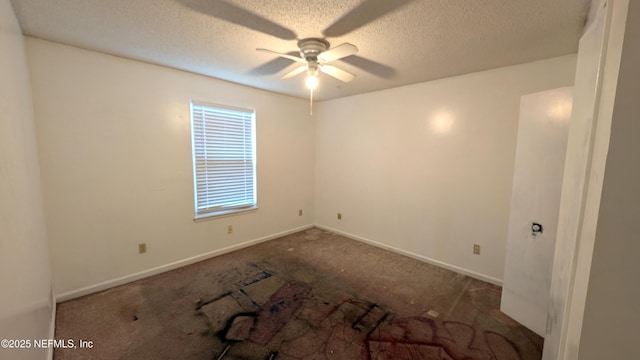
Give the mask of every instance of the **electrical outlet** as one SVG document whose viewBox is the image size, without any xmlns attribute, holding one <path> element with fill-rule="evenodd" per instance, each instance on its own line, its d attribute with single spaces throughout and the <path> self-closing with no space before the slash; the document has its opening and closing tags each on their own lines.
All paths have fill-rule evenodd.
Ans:
<svg viewBox="0 0 640 360">
<path fill-rule="evenodd" d="M 479 255 L 480 253 L 480 245 L 478 244 L 474 244 L 473 247 L 473 254 Z"/>
<path fill-rule="evenodd" d="M 233 227 L 232 225 L 228 225 L 227 229 L 227 233 L 230 234 L 234 233 L 233 232 Z"/>
<path fill-rule="evenodd" d="M 340 220 L 342 219 L 342 214 L 341 213 L 337 213 L 337 219 Z"/>
<path fill-rule="evenodd" d="M 303 210 L 301 209 L 299 209 L 299 216 L 302 216 L 303 214 Z"/>
<path fill-rule="evenodd" d="M 146 243 L 139 243 L 138 246 L 139 254 L 143 254 L 147 252 L 147 247 Z"/>
</svg>

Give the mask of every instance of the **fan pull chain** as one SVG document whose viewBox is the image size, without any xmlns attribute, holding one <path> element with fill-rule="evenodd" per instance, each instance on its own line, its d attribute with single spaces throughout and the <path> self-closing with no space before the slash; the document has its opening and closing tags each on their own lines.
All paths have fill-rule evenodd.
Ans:
<svg viewBox="0 0 640 360">
<path fill-rule="evenodd" d="M 310 115 L 314 114 L 313 113 L 313 89 L 310 89 Z"/>
</svg>

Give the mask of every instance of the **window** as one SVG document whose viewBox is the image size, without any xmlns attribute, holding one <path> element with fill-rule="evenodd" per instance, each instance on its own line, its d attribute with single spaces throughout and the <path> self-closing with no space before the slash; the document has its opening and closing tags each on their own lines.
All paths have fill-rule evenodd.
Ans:
<svg viewBox="0 0 640 360">
<path fill-rule="evenodd" d="M 251 110 L 226 106 L 215 105 L 191 101 L 191 108 L 195 207 L 196 219 L 205 217 L 228 214 L 257 208 L 255 158 L 255 112 Z"/>
</svg>

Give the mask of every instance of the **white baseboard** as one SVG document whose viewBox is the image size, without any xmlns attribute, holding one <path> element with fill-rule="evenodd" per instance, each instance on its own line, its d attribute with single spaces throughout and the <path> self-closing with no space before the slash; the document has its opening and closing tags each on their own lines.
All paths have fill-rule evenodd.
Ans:
<svg viewBox="0 0 640 360">
<path fill-rule="evenodd" d="M 221 255 L 304 230 L 315 227 L 341 235 L 349 238 L 358 241 L 406 256 L 484 281 L 497 285 L 502 286 L 502 280 L 472 271 L 455 265 L 453 265 L 388 245 L 319 224 L 307 225 L 282 232 L 266 236 L 202 254 L 121 277 L 67 292 L 61 294 L 56 297 L 56 302 L 62 302 L 108 289 L 117 286 L 172 270 Z M 52 321 L 51 334 L 52 339 L 55 326 L 55 305 L 54 308 L 54 321 Z"/>
<path fill-rule="evenodd" d="M 107 281 L 66 292 L 57 296 L 57 301 L 62 302 L 101 291 L 141 279 L 169 271 L 214 257 L 228 253 L 264 242 L 311 228 L 315 225 L 310 224 L 282 232 L 266 236 L 224 248 L 201 254 L 192 257 L 156 267 Z"/>
<path fill-rule="evenodd" d="M 362 237 L 345 232 L 326 226 L 319 224 L 315 224 L 314 226 L 321 229 L 341 235 L 354 240 L 358 241 L 402 255 L 427 263 L 443 268 L 459 273 L 493 284 L 500 286 L 502 286 L 503 280 L 489 276 L 479 273 L 454 265 L 453 265 L 411 252 L 385 244 L 381 243 Z"/>
</svg>

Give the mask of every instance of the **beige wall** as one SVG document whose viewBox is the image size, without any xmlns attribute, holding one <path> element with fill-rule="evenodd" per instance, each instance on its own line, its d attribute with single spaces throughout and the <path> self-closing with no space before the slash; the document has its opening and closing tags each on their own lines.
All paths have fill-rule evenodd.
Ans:
<svg viewBox="0 0 640 360">
<path fill-rule="evenodd" d="M 30 84 L 23 38 L 9 0 L 0 0 L 0 99 L 0 339 L 37 339 L 50 337 L 54 308 L 50 301 L 51 276 L 39 172 Z M 48 349 L 33 349 L 0 350 L 0 359 L 44 359 Z"/>
<path fill-rule="evenodd" d="M 27 39 L 27 49 L 32 79 L 45 202 L 56 288 L 63 299 L 94 291 L 175 267 L 246 244 L 308 226 L 313 223 L 314 154 L 314 126 L 305 100 L 279 95 L 184 72 L 35 39 Z M 191 99 L 257 109 L 257 148 L 258 210 L 250 213 L 194 223 L 194 214 L 189 103 Z M 147 243 L 148 253 L 138 255 L 138 243 Z M 227 225 L 233 225 L 234 233 L 227 235 Z M 298 216 L 298 209 L 303 209 L 304 216 Z"/>
<path fill-rule="evenodd" d="M 317 106 L 315 221 L 319 225 L 497 283 L 501 282 L 503 275 L 520 99 L 522 95 L 573 84 L 576 57 L 572 55 L 553 59 L 476 73 L 382 91 L 323 102 Z M 472 255 L 473 243 L 481 244 L 481 256 Z M 337 220 L 337 212 L 342 213 L 342 220 Z"/>
</svg>

